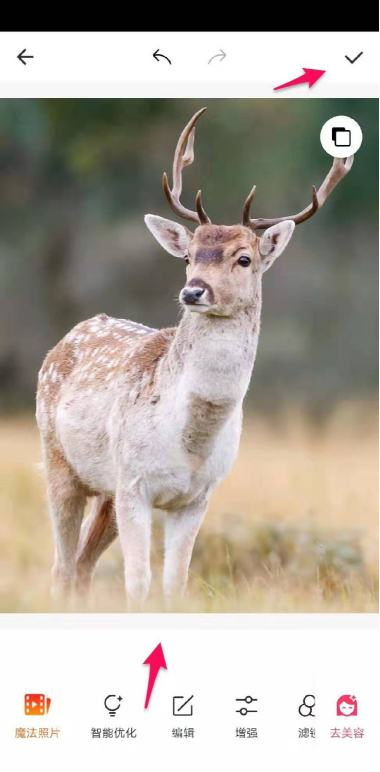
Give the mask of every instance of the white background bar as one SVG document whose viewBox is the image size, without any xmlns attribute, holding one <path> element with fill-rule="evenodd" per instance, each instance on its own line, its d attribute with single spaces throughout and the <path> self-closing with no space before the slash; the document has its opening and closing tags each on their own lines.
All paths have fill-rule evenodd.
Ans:
<svg viewBox="0 0 380 772">
<path fill-rule="evenodd" d="M 339 629 L 229 630 L 215 626 L 215 630 L 169 629 L 105 629 L 104 624 L 79 631 L 72 629 L 33 629 L 33 621 L 30 629 L 2 631 L 0 734 L 2 766 L 6 772 L 66 772 L 71 769 L 87 772 L 121 771 L 144 772 L 193 772 L 199 770 L 210 772 L 253 772 L 321 772 L 324 768 L 342 772 L 374 772 L 378 769 L 377 750 L 378 705 L 376 667 L 378 640 L 376 630 L 353 630 L 351 625 Z M 142 663 L 160 641 L 163 647 L 168 669 L 159 673 L 148 710 L 143 710 L 149 670 Z M 43 693 L 52 700 L 49 715 L 34 717 L 24 715 L 24 693 Z M 137 739 L 91 739 L 91 728 L 136 727 Z M 16 729 L 30 727 L 59 728 L 60 739 L 15 738 Z M 358 716 L 337 716 L 336 703 L 342 694 L 355 694 L 358 705 Z M 193 698 L 193 716 L 173 716 L 172 703 L 175 695 Z M 236 712 L 236 699 L 248 696 L 257 699 L 257 714 L 242 716 Z M 315 716 L 310 720 L 299 715 L 298 708 L 306 694 L 315 694 Z M 121 695 L 123 699 L 117 717 L 109 718 L 103 700 L 109 694 Z M 246 739 L 235 736 L 238 727 L 257 728 L 257 739 Z M 195 737 L 190 739 L 173 737 L 172 729 L 194 727 Z M 299 738 L 299 728 L 315 728 L 315 737 Z M 340 737 L 330 737 L 333 728 L 352 731 Z M 365 730 L 362 738 L 354 734 L 359 728 Z"/>
<path fill-rule="evenodd" d="M 235 83 L 239 88 L 238 96 L 306 97 L 377 96 L 379 34 L 368 32 L 335 33 L 317 32 L 272 33 L 266 32 L 133 32 L 9 32 L 0 34 L 0 86 L 2 96 L 68 96 L 71 88 L 74 96 L 85 95 L 87 86 L 92 86 L 88 94 L 103 96 L 111 84 L 113 96 L 135 96 L 139 87 L 139 96 L 202 96 L 206 94 L 218 96 L 236 96 Z M 305 84 L 279 93 L 272 90 L 275 86 L 301 75 L 303 67 L 323 69 L 327 72 L 310 90 Z M 24 50 L 33 57 L 24 66 L 16 56 Z M 155 60 L 153 54 L 157 49 L 172 61 L 171 66 L 165 59 Z M 344 56 L 354 57 L 362 51 L 362 56 L 352 65 Z M 209 62 L 221 49 L 227 56 Z M 75 84 L 79 84 L 81 93 L 74 89 Z"/>
</svg>

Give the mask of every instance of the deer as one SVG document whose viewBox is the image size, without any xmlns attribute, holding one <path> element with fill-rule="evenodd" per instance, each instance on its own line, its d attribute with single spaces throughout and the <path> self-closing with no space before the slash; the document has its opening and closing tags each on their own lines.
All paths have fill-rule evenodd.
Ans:
<svg viewBox="0 0 380 772">
<path fill-rule="evenodd" d="M 73 590 L 86 598 L 99 557 L 119 535 L 122 552 L 127 603 L 142 608 L 148 596 L 151 583 L 151 537 L 153 509 L 161 510 L 164 523 L 163 596 L 169 604 L 185 593 L 193 550 L 213 489 L 227 476 L 238 453 L 242 424 L 242 405 L 251 380 L 259 337 L 262 300 L 262 276 L 287 247 L 296 226 L 306 221 L 322 208 L 330 194 L 352 168 L 353 158 L 336 159 L 319 189 L 312 187 L 311 203 L 297 214 L 266 219 L 250 216 L 256 187 L 252 188 L 243 206 L 241 222 L 234 225 L 213 225 L 203 206 L 201 189 L 196 194 L 194 211 L 181 202 L 183 169 L 193 162 L 196 123 L 207 108 L 201 108 L 191 118 L 180 135 L 174 154 L 172 188 L 165 172 L 162 189 L 175 216 L 195 224 L 195 229 L 151 213 L 145 216 L 146 226 L 162 248 L 186 264 L 186 281 L 178 296 L 182 312 L 178 326 L 157 329 L 102 313 L 79 323 L 47 354 L 38 376 L 36 417 L 41 437 L 42 456 L 55 549 L 52 582 L 52 596 L 68 596 Z M 92 497 L 90 513 L 83 518 L 87 498 Z"/>
</svg>

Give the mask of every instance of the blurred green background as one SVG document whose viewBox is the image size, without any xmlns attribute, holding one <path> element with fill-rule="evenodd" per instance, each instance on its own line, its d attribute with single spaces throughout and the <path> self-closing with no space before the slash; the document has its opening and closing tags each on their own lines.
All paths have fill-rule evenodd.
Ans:
<svg viewBox="0 0 380 772">
<path fill-rule="evenodd" d="M 184 201 L 192 207 L 196 190 L 201 186 L 206 209 L 215 223 L 232 224 L 240 219 L 243 201 L 254 182 L 257 186 L 254 216 L 276 216 L 294 213 L 309 204 L 312 184 L 319 185 L 332 162 L 320 146 L 319 135 L 322 124 L 333 115 L 348 115 L 359 121 L 365 137 L 350 174 L 339 186 L 321 212 L 297 229 L 288 250 L 264 277 L 263 325 L 254 379 L 248 398 L 272 409 L 295 402 L 321 415 L 343 399 L 371 400 L 377 391 L 378 219 L 378 102 L 374 99 L 350 100 L 288 99 L 236 100 L 94 99 L 0 100 L 0 359 L 1 409 L 5 412 L 33 406 L 37 373 L 46 351 L 78 321 L 102 311 L 155 326 L 175 325 L 179 312 L 175 300 L 183 283 L 184 265 L 166 253 L 154 241 L 144 225 L 143 214 L 150 212 L 174 219 L 161 191 L 162 170 L 170 172 L 177 135 L 194 111 L 205 105 L 209 108 L 197 127 L 195 164 L 184 172 Z"/>
</svg>

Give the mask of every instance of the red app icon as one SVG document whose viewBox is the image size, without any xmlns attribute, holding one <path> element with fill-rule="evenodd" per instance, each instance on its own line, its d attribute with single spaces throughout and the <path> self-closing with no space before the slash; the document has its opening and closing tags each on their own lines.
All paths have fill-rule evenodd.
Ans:
<svg viewBox="0 0 380 772">
<path fill-rule="evenodd" d="M 344 695 L 340 696 L 337 702 L 337 716 L 356 716 L 358 709 L 356 697 L 352 695 Z"/>
<path fill-rule="evenodd" d="M 44 694 L 29 693 L 24 695 L 24 709 L 25 715 L 31 715 L 35 716 L 48 714 L 51 702 L 51 699 L 45 696 Z"/>
</svg>

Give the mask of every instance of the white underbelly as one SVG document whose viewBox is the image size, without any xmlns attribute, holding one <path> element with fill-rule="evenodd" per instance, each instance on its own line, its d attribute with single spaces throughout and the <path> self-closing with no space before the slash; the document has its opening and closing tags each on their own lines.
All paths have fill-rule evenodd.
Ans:
<svg viewBox="0 0 380 772">
<path fill-rule="evenodd" d="M 241 409 L 237 409 L 218 433 L 205 456 L 188 452 L 183 443 L 182 432 L 186 420 L 180 415 L 177 421 L 165 411 L 150 412 L 145 406 L 134 406 L 129 415 L 120 415 L 117 401 L 111 393 L 101 391 L 78 394 L 67 389 L 62 395 L 56 411 L 56 432 L 66 457 L 80 480 L 93 491 L 114 494 L 119 479 L 128 487 L 128 482 L 138 479 L 142 482 L 152 506 L 170 508 L 181 504 L 185 506 L 209 491 L 228 474 L 238 450 L 241 426 Z"/>
<path fill-rule="evenodd" d="M 116 482 L 115 466 L 107 423 L 110 415 L 110 400 L 109 393 L 98 392 L 94 394 L 83 394 L 72 397 L 69 392 L 63 396 L 57 408 L 56 417 L 56 432 L 64 452 L 65 456 L 82 483 L 95 491 L 113 493 Z"/>
</svg>

